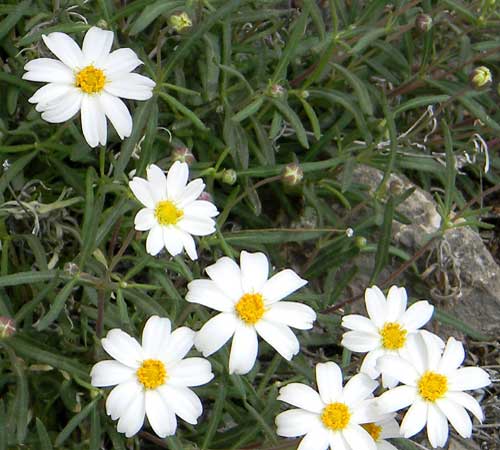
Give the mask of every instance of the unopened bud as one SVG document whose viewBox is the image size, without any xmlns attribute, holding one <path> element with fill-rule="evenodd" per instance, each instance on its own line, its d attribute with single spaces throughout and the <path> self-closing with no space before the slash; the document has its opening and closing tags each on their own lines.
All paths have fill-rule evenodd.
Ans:
<svg viewBox="0 0 500 450">
<path fill-rule="evenodd" d="M 422 32 L 428 32 L 432 27 L 433 21 L 431 17 L 429 15 L 425 14 L 419 14 L 416 18 L 415 22 L 417 29 L 421 31 Z"/>
<path fill-rule="evenodd" d="M 477 88 L 481 88 L 491 83 L 492 81 L 492 75 L 490 69 L 484 66 L 480 66 L 475 68 L 473 72 L 471 73 L 470 78 L 472 85 Z"/>
<path fill-rule="evenodd" d="M 0 316 L 0 339 L 4 339 L 10 337 L 14 335 L 16 331 L 16 328 L 14 320 L 12 318 L 4 316 Z"/>
<path fill-rule="evenodd" d="M 190 18 L 186 12 L 181 12 L 183 13 L 174 14 L 169 17 L 169 25 L 177 32 L 181 32 L 188 28 L 192 27 L 192 22 Z"/>
<path fill-rule="evenodd" d="M 64 265 L 64 271 L 67 275 L 74 276 L 78 274 L 79 273 L 79 269 L 78 265 L 72 262 L 69 262 Z"/>
<path fill-rule="evenodd" d="M 360 249 L 361 249 L 365 248 L 367 244 L 367 240 L 366 238 L 361 236 L 357 236 L 354 242 L 356 247 Z"/>
<path fill-rule="evenodd" d="M 272 84 L 269 88 L 269 95 L 274 98 L 280 98 L 284 97 L 286 93 L 286 89 L 282 86 L 278 84 Z"/>
<path fill-rule="evenodd" d="M 232 185 L 236 182 L 237 178 L 237 173 L 232 169 L 224 169 L 222 173 L 221 179 L 223 183 L 230 185 Z"/>
<path fill-rule="evenodd" d="M 196 162 L 196 160 L 193 154 L 189 148 L 185 147 L 178 147 L 173 150 L 171 155 L 172 161 L 176 161 L 188 163 L 186 164 L 191 165 Z"/>
<path fill-rule="evenodd" d="M 303 169 L 296 163 L 290 163 L 285 166 L 283 170 L 282 176 L 282 180 L 285 185 L 290 186 L 296 186 L 302 181 L 303 177 Z"/>
<path fill-rule="evenodd" d="M 306 99 L 310 96 L 310 95 L 309 91 L 305 90 L 301 91 L 300 94 L 301 98 Z"/>
<path fill-rule="evenodd" d="M 198 198 L 198 200 L 207 201 L 213 203 L 213 198 L 211 194 L 209 192 L 203 191 Z"/>
<path fill-rule="evenodd" d="M 394 195 L 401 195 L 404 191 L 404 184 L 399 180 L 394 180 L 390 183 L 389 188 L 390 192 Z"/>
<path fill-rule="evenodd" d="M 107 21 L 103 19 L 100 19 L 97 23 L 96 25 L 97 27 L 105 30 L 109 30 L 109 25 Z"/>
<path fill-rule="evenodd" d="M 345 231 L 345 233 L 348 238 L 352 238 L 354 235 L 354 230 L 351 228 L 347 228 Z"/>
</svg>

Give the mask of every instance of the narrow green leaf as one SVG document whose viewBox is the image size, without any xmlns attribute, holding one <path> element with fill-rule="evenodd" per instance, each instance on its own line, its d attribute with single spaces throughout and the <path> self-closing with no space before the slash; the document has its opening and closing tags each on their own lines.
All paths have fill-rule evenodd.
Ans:
<svg viewBox="0 0 500 450">
<path fill-rule="evenodd" d="M 221 421 L 224 408 L 224 404 L 226 399 L 227 385 L 223 380 L 220 380 L 218 387 L 215 405 L 212 411 L 210 420 L 202 445 L 202 450 L 208 449 L 213 438 L 218 428 Z"/>
<path fill-rule="evenodd" d="M 8 348 L 8 352 L 11 364 L 16 375 L 16 384 L 15 407 L 16 437 L 17 444 L 23 444 L 26 438 L 27 432 L 28 419 L 29 397 L 28 384 L 25 371 L 21 362 L 10 348 Z"/>
<path fill-rule="evenodd" d="M 96 407 L 91 410 L 90 419 L 90 435 L 89 450 L 99 450 L 102 448 L 101 443 L 102 442 L 101 435 L 101 427 L 99 409 Z"/>
<path fill-rule="evenodd" d="M 130 35 L 133 36 L 141 32 L 162 14 L 167 14 L 170 12 L 174 11 L 177 7 L 182 6 L 184 2 L 180 1 L 158 0 L 155 2 L 145 7 L 142 11 L 138 18 L 134 21 L 130 30 Z"/>
<path fill-rule="evenodd" d="M 264 97 L 259 97 L 253 101 L 241 110 L 230 119 L 236 122 L 240 122 L 248 117 L 253 115 L 258 112 L 264 101 Z"/>
<path fill-rule="evenodd" d="M 366 114 L 372 116 L 373 114 L 373 105 L 370 98 L 369 93 L 365 85 L 361 79 L 351 71 L 339 64 L 331 63 L 344 77 L 354 90 L 362 111 Z"/>
<path fill-rule="evenodd" d="M 303 98 L 299 96 L 299 100 L 300 100 L 308 118 L 310 122 L 313 132 L 314 136 L 318 141 L 321 137 L 321 129 L 320 125 L 319 120 L 314 110 L 310 104 Z"/>
<path fill-rule="evenodd" d="M 7 420 L 4 401 L 3 399 L 0 399 L 0 450 L 8 450 L 7 447 L 7 439 L 8 433 Z"/>
<path fill-rule="evenodd" d="M 26 155 L 20 157 L 13 162 L 8 169 L 4 172 L 0 178 L 0 198 L 11 181 L 28 165 L 38 152 L 34 151 Z"/>
<path fill-rule="evenodd" d="M 46 315 L 42 317 L 36 326 L 37 331 L 43 331 L 58 318 L 68 298 L 79 279 L 78 278 L 74 278 L 62 288 L 58 294 L 57 294 Z"/>
<path fill-rule="evenodd" d="M 92 26 L 88 24 L 78 23 L 70 24 L 66 23 L 64 24 L 60 24 L 50 27 L 45 27 L 39 31 L 26 35 L 16 43 L 19 48 L 24 47 L 34 42 L 41 40 L 42 35 L 46 35 L 53 32 L 63 32 L 68 34 L 73 35 L 77 34 L 83 31 L 86 31 Z"/>
<path fill-rule="evenodd" d="M 240 124 L 231 120 L 231 113 L 228 111 L 225 117 L 223 129 L 223 137 L 237 168 L 240 169 L 244 169 L 248 168 L 249 160 L 249 155 L 247 134 Z"/>
<path fill-rule="evenodd" d="M 293 109 L 286 103 L 284 101 L 273 98 L 268 99 L 287 120 L 294 129 L 296 131 L 297 137 L 301 145 L 305 148 L 309 148 L 309 144 L 307 138 L 306 130 L 304 128 L 300 119 Z"/>
<path fill-rule="evenodd" d="M 439 103 L 446 102 L 451 97 L 448 95 L 432 95 L 428 96 L 420 96 L 416 98 L 413 98 L 401 104 L 393 110 L 394 117 L 406 111 L 420 107 Z"/>
<path fill-rule="evenodd" d="M 451 314 L 440 309 L 435 309 L 435 316 L 436 320 L 443 324 L 451 326 L 467 335 L 473 339 L 480 341 L 487 341 L 488 337 L 472 327 L 465 322 L 456 317 Z"/>
<path fill-rule="evenodd" d="M 88 404 L 77 414 L 73 417 L 59 434 L 56 438 L 55 442 L 55 446 L 57 447 L 64 443 L 71 434 L 80 424 L 91 412 L 95 408 L 97 403 L 101 398 L 97 397 Z"/>
<path fill-rule="evenodd" d="M 47 271 L 43 271 L 35 272 L 31 271 L 27 272 L 19 272 L 14 274 L 6 275 L 0 278 L 0 287 L 11 286 L 41 282 L 47 281 L 52 279 L 58 274 L 58 270 L 51 270 Z"/>
<path fill-rule="evenodd" d="M 81 232 L 82 241 L 79 264 L 80 268 L 84 268 L 88 257 L 93 251 L 95 247 L 95 234 L 99 220 L 101 211 L 96 208 L 96 203 L 94 199 L 94 186 L 97 175 L 93 167 L 89 167 L 86 176 L 86 189 L 85 200 L 84 219 Z"/>
<path fill-rule="evenodd" d="M 177 110 L 184 116 L 188 119 L 199 129 L 203 131 L 207 131 L 207 128 L 194 112 L 188 108 L 176 99 L 168 94 L 164 92 L 160 92 L 159 95 L 172 109 Z"/>
<path fill-rule="evenodd" d="M 268 244 L 279 244 L 289 242 L 300 242 L 308 240 L 317 239 L 327 233 L 331 233 L 333 230 L 325 229 L 313 229 L 309 230 L 303 229 L 263 229 L 238 231 L 227 233 L 223 233 L 224 239 L 231 244 L 245 245 Z M 206 240 L 209 242 L 217 241 L 217 237 L 212 237 Z"/>
<path fill-rule="evenodd" d="M 16 5 L 15 9 L 3 19 L 0 23 L 0 42 L 17 23 L 26 12 L 26 10 L 31 4 L 31 0 L 24 0 Z"/>
<path fill-rule="evenodd" d="M 444 204 L 447 216 L 451 211 L 452 203 L 455 193 L 455 180 L 456 176 L 455 157 L 453 151 L 453 143 L 450 131 L 448 126 L 445 120 L 443 118 L 442 123 L 446 156 L 446 164 L 445 193 L 445 197 Z"/>
<path fill-rule="evenodd" d="M 370 284 L 375 283 L 380 273 L 388 261 L 390 242 L 391 244 L 392 230 L 392 223 L 394 215 L 394 201 L 392 197 L 387 202 L 384 213 L 384 220 L 382 225 L 381 234 L 377 248 L 377 252 L 375 258 L 374 270 L 370 279 Z"/>
<path fill-rule="evenodd" d="M 46 429 L 42 421 L 38 418 L 36 418 L 36 427 L 39 441 L 40 445 L 39 450 L 53 450 L 53 447 Z"/>
<path fill-rule="evenodd" d="M 351 54 L 355 54 L 360 53 L 369 46 L 380 37 L 386 34 L 386 28 L 377 28 L 379 29 L 374 29 L 367 32 L 362 35 L 362 36 L 356 44 L 350 51 Z"/>
</svg>

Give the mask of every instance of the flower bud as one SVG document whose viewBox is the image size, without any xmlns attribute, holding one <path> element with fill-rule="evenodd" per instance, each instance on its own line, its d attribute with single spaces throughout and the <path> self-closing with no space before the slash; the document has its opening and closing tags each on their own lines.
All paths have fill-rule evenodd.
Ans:
<svg viewBox="0 0 500 450">
<path fill-rule="evenodd" d="M 296 163 L 290 163 L 285 166 L 282 173 L 282 180 L 285 185 L 290 186 L 296 186 L 302 181 L 303 177 L 303 169 Z"/>
<path fill-rule="evenodd" d="M 221 179 L 223 183 L 230 185 L 232 185 L 236 182 L 237 178 L 237 173 L 232 169 L 224 169 L 222 173 Z"/>
<path fill-rule="evenodd" d="M 189 148 L 183 146 L 181 147 L 176 147 L 172 152 L 171 157 L 173 162 L 175 161 L 184 162 L 188 164 L 189 165 L 191 165 L 196 162 L 196 160 L 193 154 Z"/>
<path fill-rule="evenodd" d="M 64 271 L 67 275 L 72 276 L 74 276 L 78 274 L 80 269 L 79 269 L 78 265 L 72 262 L 69 262 L 64 265 Z"/>
<path fill-rule="evenodd" d="M 354 235 L 354 230 L 350 227 L 345 230 L 345 233 L 348 238 L 352 238 Z"/>
<path fill-rule="evenodd" d="M 305 90 L 301 91 L 300 94 L 301 98 L 306 99 L 310 96 L 310 95 L 309 91 Z"/>
<path fill-rule="evenodd" d="M 190 18 L 186 12 L 182 12 L 180 13 L 174 14 L 170 16 L 168 21 L 170 26 L 177 32 L 181 32 L 188 28 L 192 27 L 192 22 Z"/>
<path fill-rule="evenodd" d="M 470 80 L 472 84 L 475 88 L 481 88 L 491 83 L 492 81 L 492 77 L 490 69 L 484 66 L 479 66 L 474 69 L 470 76 Z"/>
<path fill-rule="evenodd" d="M 0 316 L 0 339 L 4 339 L 10 337 L 14 335 L 16 331 L 16 328 L 14 320 L 12 318 L 4 316 Z"/>
<path fill-rule="evenodd" d="M 102 19 L 100 19 L 97 23 L 96 25 L 97 27 L 105 30 L 109 30 L 109 25 L 106 20 Z"/>
<path fill-rule="evenodd" d="M 207 201 L 213 203 L 214 203 L 212 195 L 209 192 L 203 191 L 198 198 L 198 200 Z"/>
<path fill-rule="evenodd" d="M 282 86 L 278 84 L 272 84 L 269 88 L 269 95 L 274 98 L 282 98 L 284 97 L 286 93 L 286 89 Z"/>
<path fill-rule="evenodd" d="M 418 30 L 422 32 L 428 32 L 432 27 L 433 21 L 431 17 L 429 15 L 425 14 L 419 14 L 416 18 L 415 23 Z"/>
<path fill-rule="evenodd" d="M 357 236 L 354 241 L 355 245 L 358 249 L 362 249 L 366 247 L 367 243 L 367 239 L 365 237 L 361 236 Z"/>
</svg>

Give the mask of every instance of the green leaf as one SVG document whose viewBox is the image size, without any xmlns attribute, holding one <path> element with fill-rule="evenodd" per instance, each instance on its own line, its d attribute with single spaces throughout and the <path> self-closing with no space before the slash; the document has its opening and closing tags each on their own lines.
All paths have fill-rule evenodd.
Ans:
<svg viewBox="0 0 500 450">
<path fill-rule="evenodd" d="M 26 10 L 31 4 L 31 0 L 25 0 L 16 5 L 15 9 L 6 17 L 0 22 L 0 41 L 4 39 L 4 38 L 9 32 L 17 23 L 26 12 Z"/>
<path fill-rule="evenodd" d="M 47 281 L 55 277 L 59 272 L 56 270 L 51 270 L 47 271 L 39 271 L 19 272 L 14 274 L 6 275 L 0 278 L 0 287 L 21 285 L 24 284 L 29 284 Z"/>
<path fill-rule="evenodd" d="M 436 308 L 434 313 L 436 320 L 443 324 L 448 325 L 476 340 L 481 341 L 486 341 L 490 338 L 472 327 L 462 320 L 445 311 Z"/>
<path fill-rule="evenodd" d="M 455 157 L 453 151 L 453 143 L 450 131 L 448 126 L 445 120 L 443 118 L 442 123 L 446 156 L 446 168 L 445 191 L 445 199 L 444 203 L 446 214 L 449 215 L 451 211 L 452 206 L 452 202 L 455 194 L 455 180 L 456 176 Z"/>
<path fill-rule="evenodd" d="M 101 208 L 97 206 L 98 204 L 94 199 L 94 186 L 97 175 L 93 167 L 89 167 L 87 171 L 86 180 L 86 189 L 85 200 L 84 219 L 82 229 L 81 231 L 82 241 L 79 264 L 80 268 L 84 269 L 87 259 L 93 252 L 95 248 L 95 240 L 98 223 L 100 218 Z"/>
<path fill-rule="evenodd" d="M 299 95 L 299 100 L 300 100 L 308 118 L 310 122 L 313 132 L 314 136 L 318 141 L 321 137 L 321 129 L 320 125 L 319 120 L 314 110 L 310 104 L 303 98 Z"/>
<path fill-rule="evenodd" d="M 88 404 L 77 414 L 73 417 L 59 434 L 56 438 L 55 442 L 55 446 L 57 447 L 64 443 L 75 429 L 79 426 L 82 421 L 86 419 L 86 418 L 96 406 L 99 399 L 101 398 L 97 397 Z"/>
<path fill-rule="evenodd" d="M 309 148 L 309 144 L 307 140 L 307 135 L 305 130 L 300 119 L 293 109 L 286 103 L 284 101 L 272 98 L 268 99 L 287 120 L 294 129 L 297 135 L 297 137 L 301 145 L 305 148 Z"/>
<path fill-rule="evenodd" d="M 248 168 L 249 158 L 248 141 L 246 133 L 240 123 L 232 121 L 230 111 L 228 111 L 224 120 L 223 133 L 224 140 L 228 148 L 237 168 L 240 169 L 244 169 Z"/>
<path fill-rule="evenodd" d="M 74 278 L 62 288 L 58 294 L 57 294 L 46 315 L 41 318 L 36 327 L 37 331 L 43 331 L 58 318 L 66 302 L 74 287 L 79 280 L 79 278 Z"/>
<path fill-rule="evenodd" d="M 417 98 L 413 98 L 401 104 L 393 110 L 394 117 L 406 111 L 424 106 L 445 102 L 450 99 L 450 95 L 430 95 L 428 96 L 418 96 Z"/>
<path fill-rule="evenodd" d="M 394 215 L 394 201 L 392 197 L 387 202 L 384 213 L 384 220 L 382 225 L 381 234 L 377 248 L 377 252 L 375 258 L 374 270 L 370 279 L 370 285 L 375 283 L 380 273 L 388 261 L 390 242 L 391 244 L 392 230 L 392 223 Z"/>
<path fill-rule="evenodd" d="M 377 28 L 364 33 L 355 46 L 351 48 L 350 53 L 353 54 L 361 53 L 364 49 L 373 44 L 379 37 L 384 36 L 387 32 L 385 28 Z"/>
<path fill-rule="evenodd" d="M 13 162 L 7 170 L 8 171 L 4 172 L 0 178 L 0 200 L 2 196 L 9 183 L 26 167 L 37 154 L 37 151 L 34 151 L 26 155 L 20 157 Z"/>
<path fill-rule="evenodd" d="M 0 398 L 0 450 L 8 450 L 7 447 L 8 440 L 7 439 L 8 433 L 7 418 L 6 416 L 4 400 Z"/>
<path fill-rule="evenodd" d="M 194 112 L 189 109 L 176 99 L 168 94 L 164 92 L 160 92 L 159 95 L 172 109 L 177 110 L 188 119 L 199 129 L 203 131 L 207 131 L 207 128 Z"/>
<path fill-rule="evenodd" d="M 25 371 L 21 362 L 10 348 L 8 349 L 9 358 L 17 379 L 15 401 L 16 440 L 18 444 L 23 444 L 26 438 L 28 421 L 29 395 L 28 384 Z"/>
<path fill-rule="evenodd" d="M 237 113 L 230 119 L 236 122 L 240 122 L 245 119 L 253 115 L 259 111 L 264 101 L 264 97 L 259 97 L 253 101 Z"/>
<path fill-rule="evenodd" d="M 26 35 L 16 43 L 19 48 L 24 47 L 34 42 L 41 40 L 42 35 L 46 35 L 53 32 L 61 32 L 73 35 L 77 34 L 83 31 L 86 31 L 92 26 L 88 24 L 76 23 L 66 24 L 60 24 L 50 27 L 44 28 L 39 31 Z"/>
<path fill-rule="evenodd" d="M 38 418 L 36 418 L 36 426 L 38 437 L 40 444 L 40 450 L 53 450 L 53 447 L 46 429 L 42 421 Z"/>
<path fill-rule="evenodd" d="M 138 18 L 134 21 L 130 30 L 130 35 L 132 36 L 136 35 L 142 31 L 161 15 L 163 14 L 167 14 L 174 11 L 177 7 L 182 6 L 184 2 L 180 1 L 158 0 L 152 4 L 145 7 L 142 11 Z"/>
<path fill-rule="evenodd" d="M 289 242 L 300 242 L 319 238 L 327 233 L 331 233 L 333 230 L 325 229 L 289 229 L 284 228 L 280 229 L 263 229 L 238 231 L 227 233 L 223 233 L 224 239 L 229 243 L 243 246 L 248 245 L 252 246 L 256 244 L 279 244 Z M 207 241 L 212 242 L 218 239 L 215 237 L 211 237 Z"/>
<path fill-rule="evenodd" d="M 365 85 L 361 79 L 351 71 L 339 64 L 331 63 L 344 77 L 354 90 L 362 111 L 366 114 L 372 116 L 373 114 L 373 105 L 370 98 L 369 93 Z"/>
</svg>

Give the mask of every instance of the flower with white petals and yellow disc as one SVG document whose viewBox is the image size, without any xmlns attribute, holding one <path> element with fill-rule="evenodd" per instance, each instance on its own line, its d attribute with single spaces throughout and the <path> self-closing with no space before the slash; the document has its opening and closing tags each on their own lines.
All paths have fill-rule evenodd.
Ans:
<svg viewBox="0 0 500 450">
<path fill-rule="evenodd" d="M 300 383 L 291 383 L 280 389 L 278 399 L 297 408 L 280 413 L 276 418 L 277 434 L 284 437 L 295 437 L 305 435 L 298 446 L 298 450 L 326 450 L 329 446 L 331 450 L 377 450 L 377 445 L 370 432 L 370 424 L 377 423 L 380 417 L 373 407 L 372 393 L 379 384 L 365 374 L 354 375 L 343 388 L 343 379 L 341 370 L 338 365 L 332 362 L 316 364 L 316 380 L 319 393 L 307 385 Z M 374 426 L 372 432 L 376 431 Z"/>
<path fill-rule="evenodd" d="M 120 98 L 139 100 L 146 100 L 151 97 L 155 82 L 144 76 L 131 72 L 141 64 L 135 52 L 127 47 L 110 52 L 114 37 L 113 32 L 93 27 L 87 31 L 81 49 L 75 41 L 65 33 L 55 32 L 42 36 L 47 47 L 59 59 L 45 58 L 36 59 L 27 63 L 24 68 L 27 72 L 22 77 L 26 80 L 49 83 L 36 91 L 29 101 L 36 104 L 36 110 L 42 113 L 42 119 L 54 124 L 67 121 L 80 111 L 83 134 L 87 142 L 93 148 L 99 144 L 105 145 L 107 141 L 107 117 L 121 139 L 130 136 L 132 129 L 132 118 L 125 104 Z"/>
<path fill-rule="evenodd" d="M 217 208 L 211 202 L 198 199 L 206 186 L 201 179 L 196 179 L 188 183 L 189 169 L 187 164 L 176 161 L 171 167 L 166 177 L 160 168 L 152 163 L 147 169 L 147 180 L 139 177 L 134 177 L 129 186 L 136 197 L 145 207 L 139 211 L 135 217 L 135 230 L 149 231 L 146 243 L 146 249 L 149 254 L 156 255 L 165 247 L 172 256 L 179 254 L 184 248 L 189 257 L 193 260 L 197 259 L 196 245 L 192 236 L 205 236 L 215 232 L 215 222 L 212 218 L 218 215 Z"/>
<path fill-rule="evenodd" d="M 193 345 L 194 331 L 186 327 L 181 327 L 172 332 L 170 319 L 152 316 L 145 325 L 142 336 L 142 345 L 126 333 L 119 329 L 110 330 L 105 338 L 101 340 L 104 350 L 115 359 L 102 361 L 94 365 L 91 372 L 92 386 L 103 387 L 118 385 L 109 393 L 106 403 L 106 410 L 113 420 L 118 419 L 117 430 L 129 437 L 134 435 L 141 429 L 146 415 L 154 432 L 162 438 L 174 434 L 177 427 L 176 415 L 191 424 L 195 424 L 202 413 L 202 405 L 200 399 L 189 387 L 207 384 L 213 377 L 210 364 L 206 359 L 198 357 L 184 358 Z"/>
<path fill-rule="evenodd" d="M 398 423 L 394 418 L 395 414 L 388 414 L 380 419 L 361 425 L 369 434 L 375 442 L 377 450 L 398 450 L 395 446 L 390 443 L 387 439 L 402 437 L 401 436 Z"/>
<path fill-rule="evenodd" d="M 388 354 L 398 354 L 405 347 L 408 337 L 419 332 L 419 328 L 426 324 L 432 316 L 434 307 L 426 301 L 420 301 L 413 304 L 407 309 L 407 294 L 404 288 L 395 286 L 391 287 L 386 298 L 378 287 L 374 286 L 365 290 L 365 303 L 369 318 L 355 314 L 343 316 L 342 326 L 351 330 L 343 334 L 342 345 L 351 351 L 364 353 L 368 352 L 363 361 L 360 371 L 366 373 L 375 380 L 381 373 L 376 369 L 376 362 L 379 357 Z M 397 384 L 396 380 L 383 373 L 382 380 L 384 387 L 391 387 Z"/>
<path fill-rule="evenodd" d="M 476 367 L 460 368 L 465 356 L 463 344 L 450 337 L 443 352 L 437 342 L 428 335 L 417 334 L 409 338 L 407 347 L 401 356 L 395 355 L 387 355 L 380 358 L 377 364 L 382 373 L 387 373 L 403 384 L 385 392 L 375 401 L 380 413 L 394 412 L 411 405 L 401 424 L 401 434 L 407 438 L 419 433 L 426 425 L 428 439 L 433 447 L 443 447 L 449 435 L 448 420 L 461 437 L 467 438 L 471 436 L 472 422 L 466 410 L 470 411 L 479 421 L 483 421 L 483 413 L 479 404 L 473 397 L 463 391 L 481 388 L 490 384 L 489 376 L 483 369 Z"/>
<path fill-rule="evenodd" d="M 187 301 L 204 305 L 221 312 L 206 323 L 195 336 L 195 347 L 207 357 L 218 350 L 233 336 L 229 362 L 229 373 L 247 374 L 253 367 L 257 357 L 258 347 L 257 333 L 288 361 L 299 352 L 299 341 L 289 327 L 305 330 L 312 328 L 316 315 L 310 307 L 297 302 L 280 301 L 307 283 L 292 270 L 288 269 L 282 270 L 268 279 L 269 271 L 269 261 L 263 253 L 250 253 L 242 251 L 240 257 L 240 266 L 228 257 L 222 257 L 214 264 L 205 269 L 211 280 L 193 280 L 188 286 Z"/>
</svg>

